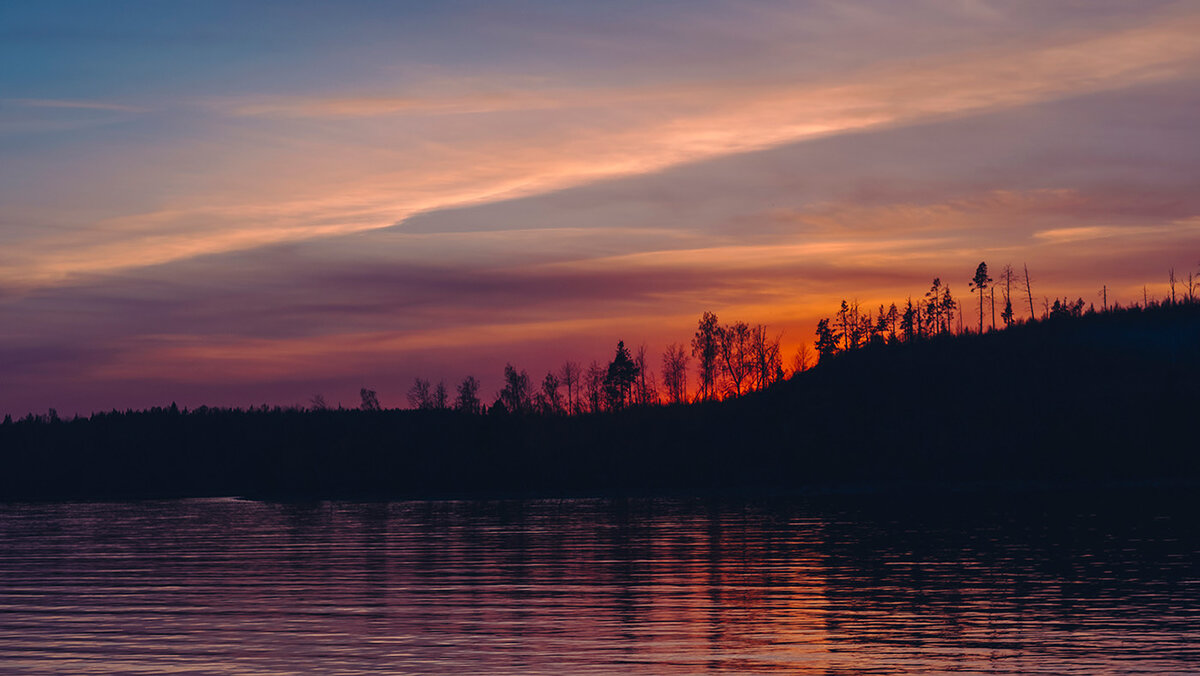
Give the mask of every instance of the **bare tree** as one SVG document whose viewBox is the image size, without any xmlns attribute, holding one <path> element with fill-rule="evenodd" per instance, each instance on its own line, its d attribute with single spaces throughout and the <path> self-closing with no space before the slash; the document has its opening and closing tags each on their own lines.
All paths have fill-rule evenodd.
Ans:
<svg viewBox="0 0 1200 676">
<path fill-rule="evenodd" d="M 666 396 L 669 403 L 681 403 L 687 400 L 687 370 L 689 358 L 684 345 L 673 343 L 668 345 L 662 357 L 662 370 L 663 384 L 666 391 Z"/>
<path fill-rule="evenodd" d="M 793 357 L 791 366 L 793 374 L 803 372 L 812 366 L 812 357 L 810 349 L 806 343 L 801 343 L 798 347 Z"/>
<path fill-rule="evenodd" d="M 583 377 L 583 383 L 585 399 L 589 411 L 596 412 L 601 410 L 606 369 L 593 359 Z"/>
<path fill-rule="evenodd" d="M 1169 270 L 1170 301 L 1173 306 L 1176 301 L 1176 279 L 1175 268 L 1171 267 Z"/>
<path fill-rule="evenodd" d="M 730 325 L 722 326 L 719 333 L 719 358 L 721 369 L 726 379 L 726 390 L 736 396 L 740 396 L 746 380 L 751 370 L 750 327 L 745 322 L 736 322 Z"/>
<path fill-rule="evenodd" d="M 1024 272 L 1024 283 L 1026 288 L 1030 311 L 1030 317 L 1031 321 L 1036 320 L 1036 314 L 1034 308 L 1034 304 L 1031 289 L 1031 278 L 1028 269 L 1027 264 L 1023 264 Z"/>
<path fill-rule="evenodd" d="M 567 359 L 560 369 L 559 376 L 567 392 L 567 412 L 573 414 L 579 412 L 578 392 L 581 375 L 581 366 L 576 362 Z"/>
<path fill-rule="evenodd" d="M 323 395 L 319 393 L 310 398 L 310 408 L 315 411 L 325 411 L 330 409 Z"/>
<path fill-rule="evenodd" d="M 993 332 L 996 327 L 995 298 L 995 286 L 993 285 L 990 290 L 990 298 L 989 305 L 991 312 L 991 324 L 990 328 Z"/>
<path fill-rule="evenodd" d="M 381 407 L 376 392 L 373 390 L 365 388 L 360 388 L 360 395 L 361 403 L 360 408 L 364 411 L 380 411 Z"/>
<path fill-rule="evenodd" d="M 1015 277 L 1014 270 L 1010 264 L 1005 264 L 1002 269 L 1000 275 L 1000 281 L 1003 282 L 1003 294 L 1004 308 L 1001 313 L 1001 318 L 1007 328 L 1014 322 L 1014 314 L 1012 306 L 1011 291 L 1012 284 Z"/>
<path fill-rule="evenodd" d="M 433 409 L 444 410 L 449 408 L 449 398 L 446 386 L 444 381 L 439 381 L 434 390 L 431 401 Z"/>
<path fill-rule="evenodd" d="M 751 329 L 751 352 L 753 372 L 753 386 L 760 390 L 764 389 L 780 379 L 783 375 L 781 350 L 780 346 L 782 335 L 772 337 L 768 334 L 766 326 L 759 324 Z"/>
<path fill-rule="evenodd" d="M 718 373 L 718 364 L 720 336 L 720 328 L 716 314 L 705 312 L 699 321 L 697 329 L 691 341 L 692 355 L 697 358 L 697 362 L 700 381 L 700 391 L 699 395 L 701 399 L 711 399 L 715 394 L 715 386 Z"/>
<path fill-rule="evenodd" d="M 433 408 L 433 400 L 431 392 L 431 383 L 427 380 L 420 378 L 416 378 L 413 385 L 407 393 L 407 399 L 411 408 L 416 409 L 428 409 Z"/>
<path fill-rule="evenodd" d="M 645 344 L 640 344 L 634 359 L 638 372 L 638 377 L 634 389 L 634 399 L 638 405 L 655 405 L 659 403 L 659 395 L 655 377 L 648 367 L 646 356 L 647 348 Z"/>
<path fill-rule="evenodd" d="M 536 396 L 536 408 L 544 414 L 558 414 L 564 411 L 564 404 L 560 391 L 559 393 L 560 382 L 556 375 L 552 372 L 548 372 L 543 380 L 541 389 Z"/>
<path fill-rule="evenodd" d="M 857 349 L 863 343 L 868 332 L 862 320 L 859 307 L 859 303 L 856 299 L 851 305 L 849 309 L 849 314 L 846 323 L 849 332 L 848 343 L 849 348 Z"/>
</svg>

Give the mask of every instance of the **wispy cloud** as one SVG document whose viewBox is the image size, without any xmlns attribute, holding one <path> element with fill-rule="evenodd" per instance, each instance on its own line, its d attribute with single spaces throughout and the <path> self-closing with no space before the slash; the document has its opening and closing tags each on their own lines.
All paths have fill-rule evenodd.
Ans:
<svg viewBox="0 0 1200 676">
<path fill-rule="evenodd" d="M 72 109 L 140 113 L 149 112 L 147 108 L 136 106 L 98 101 L 54 99 L 36 99 L 10 98 L 1 100 L 8 104 L 32 108 Z"/>
<path fill-rule="evenodd" d="M 425 42 L 361 29 L 382 10 L 334 11 L 371 44 L 353 45 L 323 24 L 259 50 L 240 33 L 169 58 L 168 68 L 146 68 L 163 43 L 123 44 L 119 59 L 74 64 L 44 58 L 46 78 L 0 75 L 8 99 L 0 99 L 0 325 L 0 360 L 9 379 L 0 393 L 0 413 L 75 402 L 145 406 L 174 398 L 199 404 L 294 401 L 330 382 L 352 397 L 363 384 L 399 398 L 411 378 L 495 374 L 506 360 L 540 371 L 572 359 L 604 358 L 616 338 L 658 346 L 688 337 L 700 311 L 772 325 L 790 345 L 811 338 L 813 323 L 845 298 L 871 306 L 921 294 L 936 275 L 961 295 L 977 262 L 1031 264 L 1035 294 L 1089 295 L 1102 283 L 1118 301 L 1198 258 L 1200 146 L 1194 113 L 1200 102 L 1200 13 L 1193 4 L 917 3 L 899 13 L 891 4 L 850 2 L 649 5 L 619 16 L 568 2 L 535 17 L 455 11 L 451 29 L 437 17 Z"/>
<path fill-rule="evenodd" d="M 241 116 L 251 116 L 335 119 L 403 115 L 443 115 L 489 113 L 550 109 L 582 104 L 577 100 L 572 102 L 569 97 L 532 91 L 502 91 L 491 93 L 481 93 L 439 98 L 416 96 L 405 97 L 399 96 L 287 97 L 251 102 L 235 102 L 227 105 L 228 112 Z"/>
<path fill-rule="evenodd" d="M 1099 225 L 1050 229 L 1036 232 L 1034 237 L 1045 242 L 1055 244 L 1065 244 L 1095 240 L 1110 239 L 1137 239 L 1142 240 L 1159 239 L 1165 237 L 1178 238 L 1193 237 L 1200 234 L 1200 216 L 1166 224 L 1144 225 Z"/>
<path fill-rule="evenodd" d="M 304 143 L 231 149 L 234 154 L 265 153 L 281 166 L 277 175 L 248 176 L 243 194 L 196 195 L 157 212 L 110 220 L 78 244 L 50 240 L 22 245 L 21 263 L 2 272 L 3 282 L 14 285 L 55 283 L 77 274 L 127 268 L 275 243 L 380 229 L 418 213 L 542 193 L 613 177 L 655 172 L 685 163 L 882 126 L 909 124 L 1154 82 L 1198 70 L 1200 15 L 1178 15 L 1121 31 L 1032 47 L 986 49 L 870 68 L 829 83 L 667 84 L 655 89 L 545 88 L 448 97 L 394 96 L 251 100 L 232 106 L 232 114 L 281 119 L 274 137 L 288 139 L 287 117 L 341 120 L 351 126 L 318 129 L 301 120 Z M 446 113 L 476 113 L 501 116 L 487 125 L 446 122 Z M 296 173 L 297 163 L 312 163 L 315 178 L 335 173 L 339 180 L 316 182 Z M 371 158 L 356 157 L 362 143 L 390 149 Z M 133 223 L 153 221 L 153 235 L 140 235 Z M 415 127 L 405 121 L 415 114 L 431 120 Z M 533 119 L 511 118 L 513 112 L 539 111 Z M 296 199 L 290 195 L 319 193 L 321 200 Z M 365 216 L 338 219 L 338 211 Z M 355 145 L 335 145 L 349 135 Z M 188 224 L 204 220 L 202 229 Z"/>
</svg>

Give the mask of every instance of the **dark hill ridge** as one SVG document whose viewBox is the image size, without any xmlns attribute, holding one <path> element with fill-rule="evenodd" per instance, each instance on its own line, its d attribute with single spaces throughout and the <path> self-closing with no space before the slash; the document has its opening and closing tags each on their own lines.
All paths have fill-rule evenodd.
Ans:
<svg viewBox="0 0 1200 676">
<path fill-rule="evenodd" d="M 413 497 L 459 495 L 694 494 L 793 490 L 852 483 L 887 484 L 1019 481 L 1054 482 L 1198 479 L 1200 466 L 1200 304 L 1190 303 L 1047 320 L 983 335 L 950 336 L 847 352 L 768 390 L 729 401 L 574 416 L 476 415 L 447 411 L 174 410 L 99 414 L 71 421 L 30 418 L 0 425 L 0 499 L 29 499 L 243 495 L 265 497 Z"/>
</svg>

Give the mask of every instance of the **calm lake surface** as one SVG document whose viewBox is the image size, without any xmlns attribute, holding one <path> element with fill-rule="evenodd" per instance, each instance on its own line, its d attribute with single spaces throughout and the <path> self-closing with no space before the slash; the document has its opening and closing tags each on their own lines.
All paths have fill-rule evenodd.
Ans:
<svg viewBox="0 0 1200 676">
<path fill-rule="evenodd" d="M 1022 495 L 914 500 L 898 497 L 749 500 L 582 500 L 273 504 L 227 499 L 89 504 L 0 504 L 0 672 L 7 674 L 130 673 L 275 674 L 287 673 L 534 674 L 869 673 L 954 672 L 1019 673 L 1200 673 L 1200 542 L 1196 536 L 1196 500 L 1143 493 L 1113 497 Z"/>
</svg>

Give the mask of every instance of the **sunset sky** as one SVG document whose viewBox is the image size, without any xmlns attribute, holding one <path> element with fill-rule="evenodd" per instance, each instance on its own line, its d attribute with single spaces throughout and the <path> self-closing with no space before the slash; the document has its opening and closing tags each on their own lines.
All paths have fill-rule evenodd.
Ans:
<svg viewBox="0 0 1200 676">
<path fill-rule="evenodd" d="M 490 402 L 508 361 L 539 378 L 564 360 L 608 360 L 618 338 L 658 355 L 669 341 L 687 342 L 704 310 L 777 328 L 790 352 L 845 297 L 869 306 L 922 294 L 937 275 L 972 309 L 967 284 L 978 263 L 1029 265 L 1036 295 L 1096 301 L 1102 284 L 1122 303 L 1165 294 L 1169 267 L 1186 277 L 1200 262 L 1200 2 L 986 2 L 643 2 L 205 2 L 5 3 L 0 6 L 0 416 L 57 408 L 60 414 L 159 405 L 305 404 L 317 392 L 334 404 L 357 405 L 360 386 L 375 388 L 385 406 L 400 406 L 415 375 L 452 384 L 473 373 Z"/>
</svg>

